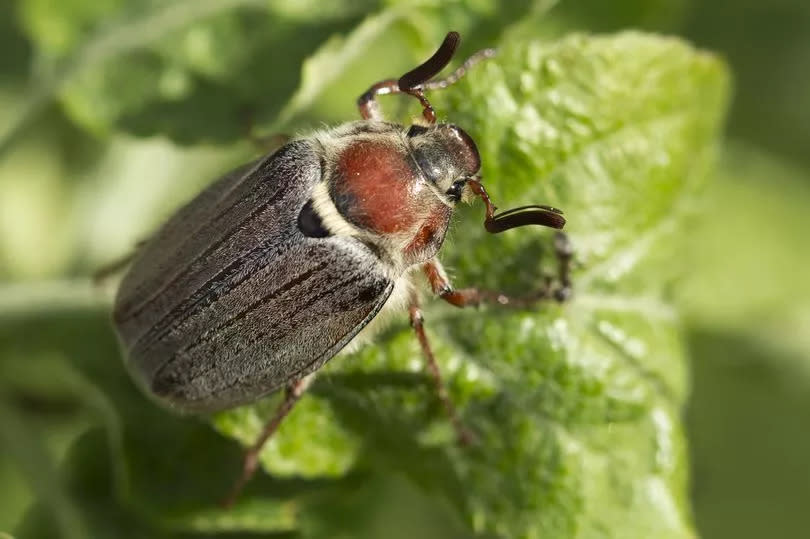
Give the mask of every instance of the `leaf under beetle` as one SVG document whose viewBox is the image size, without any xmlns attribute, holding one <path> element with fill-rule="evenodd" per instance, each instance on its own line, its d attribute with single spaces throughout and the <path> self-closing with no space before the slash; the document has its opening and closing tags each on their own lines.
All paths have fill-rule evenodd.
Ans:
<svg viewBox="0 0 810 539">
<path fill-rule="evenodd" d="M 421 367 L 417 346 L 403 323 L 391 330 L 379 344 L 331 363 L 312 393 L 330 405 L 344 431 L 361 442 L 357 462 L 378 461 L 409 476 L 426 488 L 443 490 L 474 530 L 510 537 L 634 536 L 685 537 L 693 535 L 685 498 L 686 465 L 679 414 L 686 396 L 686 368 L 677 315 L 665 292 L 672 278 L 673 244 L 711 165 L 729 83 L 721 62 L 678 41 L 628 32 L 614 37 L 573 36 L 556 43 L 514 43 L 504 46 L 496 60 L 482 64 L 451 90 L 431 96 L 442 118 L 468 129 L 482 150 L 483 177 L 495 201 L 503 207 L 540 201 L 565 210 L 579 265 L 574 274 L 575 297 L 565 305 L 543 305 L 534 310 L 508 311 L 494 308 L 461 311 L 435 303 L 428 306 L 427 327 L 454 397 L 463 403 L 464 419 L 480 438 L 472 448 L 456 448 L 427 386 L 418 392 L 390 389 L 383 377 L 376 386 L 351 387 L 350 378 L 374 372 L 410 372 Z M 548 233 L 528 228 L 489 238 L 481 225 L 483 209 L 473 205 L 455 222 L 442 253 L 458 286 L 479 285 L 519 292 L 538 286 L 554 268 Z M 312 419 L 304 409 L 295 411 L 262 456 L 271 473 L 289 472 L 290 459 L 299 460 L 298 474 L 326 473 L 310 455 L 305 442 Z M 401 447 L 413 452 L 440 447 L 438 461 L 452 469 L 451 480 L 432 478 Z M 237 432 L 225 422 L 230 413 L 217 420 L 224 432 Z M 258 424 L 252 432 L 238 431 L 243 442 L 256 435 Z"/>
</svg>

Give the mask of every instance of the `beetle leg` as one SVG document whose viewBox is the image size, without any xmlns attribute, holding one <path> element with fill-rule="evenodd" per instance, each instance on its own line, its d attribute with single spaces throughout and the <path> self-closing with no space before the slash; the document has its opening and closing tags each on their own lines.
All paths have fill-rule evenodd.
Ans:
<svg viewBox="0 0 810 539">
<path fill-rule="evenodd" d="M 424 320 L 416 294 L 412 294 L 409 310 L 410 320 L 422 350 L 428 372 L 434 380 L 438 396 L 447 413 L 456 432 L 459 443 L 465 445 L 472 443 L 475 439 L 474 434 L 464 426 L 451 399 L 441 376 L 440 370 L 433 353 L 424 328 Z"/>
<path fill-rule="evenodd" d="M 245 108 L 243 112 L 245 131 L 246 136 L 253 146 L 262 154 L 268 154 L 273 152 L 283 146 L 293 138 L 290 135 L 281 133 L 269 134 L 261 134 L 257 133 L 255 122 L 255 111 L 250 108 Z"/>
<path fill-rule="evenodd" d="M 291 136 L 283 133 L 265 134 L 258 133 L 255 119 L 256 115 L 256 111 L 251 107 L 244 107 L 241 111 L 244 127 L 244 133 L 246 137 L 255 148 L 263 155 L 272 153 L 286 144 L 291 140 Z"/>
<path fill-rule="evenodd" d="M 252 144 L 263 154 L 269 154 L 274 152 L 289 142 L 292 138 L 290 135 L 281 133 L 263 135 L 257 134 L 253 131 L 251 131 L 248 136 Z"/>
<path fill-rule="evenodd" d="M 402 88 L 398 80 L 392 79 L 388 79 L 375 84 L 364 93 L 360 97 L 357 102 L 359 111 L 363 119 L 369 120 L 382 121 L 383 117 L 378 103 L 376 97 L 380 95 L 385 95 L 405 93 L 414 97 L 419 101 L 423 108 L 423 115 L 427 122 L 431 124 L 435 123 L 436 119 L 436 115 L 434 110 L 421 88 Z"/>
<path fill-rule="evenodd" d="M 558 261 L 558 283 L 554 283 L 551 279 L 547 279 L 543 286 L 531 293 L 521 296 L 512 296 L 500 292 L 475 288 L 465 288 L 457 289 L 453 287 L 440 262 L 434 258 L 423 264 L 423 270 L 434 293 L 447 302 L 458 307 L 476 306 L 484 303 L 523 308 L 541 301 L 553 299 L 559 302 L 563 302 L 570 298 L 572 291 L 570 272 L 573 250 L 566 234 L 558 232 L 555 237 L 554 242 L 555 254 Z"/>
<path fill-rule="evenodd" d="M 136 257 L 142 247 L 146 244 L 147 240 L 139 240 L 131 251 L 125 255 L 99 268 L 92 273 L 91 281 L 97 286 L 103 283 L 106 279 L 127 267 Z"/>
<path fill-rule="evenodd" d="M 257 471 L 259 464 L 259 456 L 264 445 L 268 440 L 278 429 L 281 423 L 304 393 L 309 385 L 312 377 L 307 376 L 289 385 L 285 391 L 285 397 L 271 418 L 265 425 L 257 440 L 245 452 L 242 472 L 229 494 L 220 504 L 224 507 L 231 507 L 247 483 Z"/>
<path fill-rule="evenodd" d="M 93 284 L 97 286 L 102 284 L 105 280 L 128 266 L 134 259 L 138 252 L 137 248 L 125 255 L 95 270 L 92 274 L 91 279 Z"/>
<path fill-rule="evenodd" d="M 379 104 L 375 98 L 379 95 L 385 95 L 401 93 L 397 80 L 393 79 L 388 79 L 375 84 L 359 97 L 357 103 L 360 114 L 363 119 L 370 120 L 379 121 L 383 120 L 382 114 Z"/>
</svg>

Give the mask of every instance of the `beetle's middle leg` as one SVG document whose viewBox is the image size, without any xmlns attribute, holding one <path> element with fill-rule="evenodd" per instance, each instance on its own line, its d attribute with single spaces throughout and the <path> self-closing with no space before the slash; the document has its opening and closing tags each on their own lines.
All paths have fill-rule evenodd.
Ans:
<svg viewBox="0 0 810 539">
<path fill-rule="evenodd" d="M 424 328 L 424 319 L 415 292 L 411 297 L 409 309 L 410 320 L 420 345 L 426 364 L 427 369 L 434 381 L 439 399 L 445 409 L 456 432 L 459 443 L 466 445 L 474 441 L 475 437 L 473 433 L 465 427 L 449 395 L 447 388 L 442 379 L 440 370 L 433 353 Z"/>
<path fill-rule="evenodd" d="M 247 449 L 244 455 L 243 466 L 241 475 L 233 486 L 231 492 L 220 504 L 225 507 L 231 507 L 244 487 L 257 471 L 259 464 L 259 456 L 264 445 L 277 430 L 282 422 L 302 396 L 311 382 L 312 376 L 307 376 L 287 386 L 284 399 L 280 404 L 271 418 L 265 425 L 257 440 Z"/>
<path fill-rule="evenodd" d="M 540 301 L 548 300 L 565 301 L 571 296 L 572 288 L 570 273 L 574 251 L 566 234 L 559 232 L 555 235 L 554 242 L 555 253 L 558 263 L 558 273 L 556 281 L 547 277 L 544 284 L 536 290 L 521 296 L 513 296 L 500 292 L 475 288 L 465 288 L 457 289 L 453 287 L 440 262 L 435 258 L 425 263 L 422 268 L 434 293 L 447 302 L 458 307 L 476 306 L 485 303 L 516 307 L 527 307 Z"/>
</svg>

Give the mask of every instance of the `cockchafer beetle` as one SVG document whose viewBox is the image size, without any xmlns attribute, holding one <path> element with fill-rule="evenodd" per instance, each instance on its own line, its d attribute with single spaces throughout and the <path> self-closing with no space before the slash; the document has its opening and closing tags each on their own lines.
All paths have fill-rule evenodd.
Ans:
<svg viewBox="0 0 810 539">
<path fill-rule="evenodd" d="M 440 123 L 424 92 L 453 85 L 474 64 L 495 54 L 491 48 L 476 53 L 446 79 L 432 80 L 450 61 L 458 45 L 460 35 L 451 31 L 433 57 L 400 78 L 377 82 L 357 100 L 362 119 L 291 141 L 275 152 L 226 174 L 179 210 L 137 253 L 117 292 L 113 318 L 126 352 L 128 369 L 146 391 L 171 408 L 189 412 L 214 412 L 250 402 L 283 387 L 287 395 L 245 457 L 243 471 L 226 503 L 231 503 L 257 468 L 259 451 L 305 391 L 309 377 L 341 350 L 352 349 L 369 336 L 387 311 L 407 310 L 441 400 L 462 442 L 470 438 L 448 395 L 424 331 L 414 280 L 419 270 L 425 274 L 435 295 L 461 308 L 489 301 L 522 306 L 541 299 L 564 299 L 570 289 L 567 267 L 572 253 L 562 234 L 555 241 L 561 267 L 559 284 L 548 283 L 534 295 L 520 298 L 473 288 L 454 289 L 437 257 L 457 201 L 480 197 L 486 205 L 485 229 L 493 234 L 531 223 L 561 229 L 566 222 L 559 210 L 546 206 L 526 206 L 497 214 L 480 179 L 480 155 L 471 137 L 457 125 Z M 401 93 L 416 97 L 422 106 L 423 119 L 408 127 L 383 121 L 376 96 Z"/>
</svg>

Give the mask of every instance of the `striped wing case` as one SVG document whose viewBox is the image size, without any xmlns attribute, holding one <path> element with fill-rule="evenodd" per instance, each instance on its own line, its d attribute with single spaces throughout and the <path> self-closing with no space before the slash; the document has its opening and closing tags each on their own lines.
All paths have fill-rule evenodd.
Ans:
<svg viewBox="0 0 810 539">
<path fill-rule="evenodd" d="M 166 404 L 183 410 L 203 412 L 214 411 L 249 402 L 319 368 L 349 342 L 377 313 L 394 288 L 373 251 L 361 242 L 349 237 L 309 237 L 301 232 L 296 220 L 323 175 L 317 153 L 308 141 L 291 142 L 272 155 L 225 175 L 179 211 L 142 249 L 123 281 L 115 302 L 114 319 L 133 374 Z"/>
</svg>

